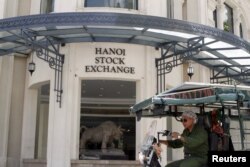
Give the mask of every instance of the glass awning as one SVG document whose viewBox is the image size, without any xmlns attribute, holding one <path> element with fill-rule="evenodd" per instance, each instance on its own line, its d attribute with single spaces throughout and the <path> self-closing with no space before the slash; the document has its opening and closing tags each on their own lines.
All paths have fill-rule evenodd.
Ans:
<svg viewBox="0 0 250 167">
<path fill-rule="evenodd" d="M 230 109 L 238 109 L 234 106 L 237 106 L 237 102 L 241 101 L 241 105 L 244 105 L 245 109 L 249 110 L 250 92 L 250 86 L 240 86 L 217 84 L 200 83 L 190 82 L 186 82 L 182 84 L 175 87 L 171 89 L 156 95 L 138 103 L 130 107 L 131 114 L 136 114 L 139 119 L 143 116 L 168 116 L 166 110 L 170 109 L 167 107 L 176 106 L 197 107 L 216 108 L 220 108 L 223 106 Z M 161 110 L 157 109 L 161 108 Z M 162 113 L 158 112 L 161 111 Z"/>
<path fill-rule="evenodd" d="M 114 13 L 107 13 L 86 12 L 82 13 L 59 13 L 36 15 L 24 16 L 4 19 L 0 20 L 0 56 L 9 55 L 13 53 L 18 53 L 27 55 L 31 52 L 39 49 L 53 47 L 53 45 L 63 45 L 67 43 L 94 42 L 109 42 L 135 44 L 150 46 L 163 49 L 169 49 L 169 44 L 177 44 L 175 48 L 170 51 L 176 55 L 181 53 L 183 48 L 188 49 L 189 53 L 196 50 L 197 54 L 193 54 L 188 58 L 218 72 L 218 75 L 222 74 L 240 81 L 245 84 L 250 84 L 249 72 L 250 66 L 250 44 L 246 41 L 230 33 L 214 28 L 202 25 L 184 21 L 152 16 L 130 14 Z"/>
</svg>

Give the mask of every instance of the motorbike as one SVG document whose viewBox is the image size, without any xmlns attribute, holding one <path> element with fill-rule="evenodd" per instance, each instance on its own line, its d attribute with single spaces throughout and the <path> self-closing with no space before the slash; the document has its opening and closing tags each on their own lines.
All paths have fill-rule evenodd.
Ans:
<svg viewBox="0 0 250 167">
<path fill-rule="evenodd" d="M 160 147 L 160 145 L 158 142 L 160 138 L 160 134 L 162 136 L 171 136 L 171 131 L 167 130 L 161 131 L 162 132 L 157 132 L 157 138 L 153 135 L 155 135 L 155 133 L 157 122 L 155 119 L 150 125 L 142 143 L 140 152 L 139 153 L 139 160 L 141 164 L 145 167 L 161 167 L 160 163 L 161 159 L 161 155 L 157 154 L 155 147 Z"/>
</svg>

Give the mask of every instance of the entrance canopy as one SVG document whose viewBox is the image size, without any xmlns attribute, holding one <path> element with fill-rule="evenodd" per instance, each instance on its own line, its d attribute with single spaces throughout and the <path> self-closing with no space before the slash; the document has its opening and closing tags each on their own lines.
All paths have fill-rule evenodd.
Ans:
<svg viewBox="0 0 250 167">
<path fill-rule="evenodd" d="M 164 75 L 172 70 L 172 68 L 188 60 L 197 62 L 211 69 L 213 73 L 211 79 L 212 82 L 218 82 L 218 80 L 232 78 L 244 84 L 250 85 L 250 53 L 250 44 L 246 41 L 230 33 L 214 28 L 202 25 L 184 21 L 151 16 L 134 14 L 106 13 L 85 12 L 83 13 L 59 13 L 36 15 L 24 16 L 4 19 L 0 20 L 0 56 L 9 55 L 14 55 L 11 53 L 18 53 L 28 55 L 34 50 L 38 57 L 48 62 L 50 67 L 54 69 L 59 74 L 56 74 L 58 82 L 61 82 L 61 75 L 64 59 L 64 55 L 60 54 L 60 47 L 64 46 L 68 43 L 93 42 L 112 42 L 119 43 L 136 44 L 155 47 L 157 49 L 161 49 L 161 57 L 156 62 L 157 72 L 157 76 Z M 62 91 L 59 85 L 59 88 L 55 88 L 59 93 L 59 98 Z"/>
<path fill-rule="evenodd" d="M 227 67 L 232 76 L 242 71 L 247 73 L 250 66 L 249 59 L 250 44 L 242 39 L 230 33 L 214 28 L 184 21 L 151 16 L 115 13 L 83 13 L 60 13 L 24 16 L 4 19 L 0 20 L 0 56 L 7 55 L 13 53 L 29 54 L 33 48 L 33 50 L 40 48 L 46 48 L 55 44 L 60 44 L 84 42 L 112 42 L 138 44 L 150 46 L 158 48 L 169 49 L 169 43 L 176 46 L 171 50 L 176 54 L 181 54 L 183 50 L 188 48 L 190 53 L 192 51 L 197 51 L 198 53 L 187 58 L 191 59 L 211 68 L 216 68 Z M 245 80 L 247 83 L 250 80 Z"/>
</svg>

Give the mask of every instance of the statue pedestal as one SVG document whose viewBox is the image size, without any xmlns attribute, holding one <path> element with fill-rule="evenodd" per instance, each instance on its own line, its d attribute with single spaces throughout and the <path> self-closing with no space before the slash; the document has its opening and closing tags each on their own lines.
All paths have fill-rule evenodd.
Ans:
<svg viewBox="0 0 250 167">
<path fill-rule="evenodd" d="M 128 158 L 127 154 L 126 156 L 123 150 L 119 149 L 98 149 L 92 150 L 88 149 L 84 149 L 81 151 L 80 158 L 78 159 L 83 159 L 87 160 L 87 159 L 91 160 L 95 159 L 100 160 L 127 160 Z"/>
</svg>

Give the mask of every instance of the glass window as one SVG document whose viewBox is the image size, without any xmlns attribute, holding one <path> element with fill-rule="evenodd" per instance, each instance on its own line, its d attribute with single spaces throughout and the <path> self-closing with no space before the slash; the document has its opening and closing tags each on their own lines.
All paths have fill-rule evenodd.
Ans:
<svg viewBox="0 0 250 167">
<path fill-rule="evenodd" d="M 241 22 L 239 26 L 240 33 L 240 37 L 243 38 L 243 30 Z"/>
<path fill-rule="evenodd" d="M 128 109 L 131 106 L 136 102 L 135 98 L 136 90 L 136 83 L 132 81 L 104 80 L 83 80 L 81 84 L 81 106 L 80 129 L 80 142 L 79 159 L 105 159 L 128 160 L 136 160 L 135 148 L 136 149 L 135 141 L 136 131 L 135 117 L 130 115 Z M 107 133 L 104 134 L 98 130 L 100 126 L 104 128 Z M 102 142 L 106 136 L 110 138 L 109 142 L 105 142 L 102 146 Z M 106 153 L 102 152 L 103 146 L 107 147 Z M 111 133 L 110 129 L 115 137 L 107 135 Z M 96 134 L 100 134 L 97 140 L 95 137 Z M 104 127 L 111 127 L 108 130 Z M 96 140 L 92 140 L 94 137 Z"/>
<path fill-rule="evenodd" d="M 167 0 L 167 18 L 173 18 L 173 8 L 174 10 L 172 0 Z"/>
<path fill-rule="evenodd" d="M 47 157 L 47 146 L 48 128 L 49 110 L 49 108 L 50 84 L 44 84 L 46 85 L 42 85 L 39 89 L 38 99 L 37 114 L 36 130 L 35 143 L 35 158 L 38 159 L 46 159 Z"/>
<path fill-rule="evenodd" d="M 183 20 L 187 20 L 187 0 L 184 0 L 184 2 L 182 6 L 182 18 Z"/>
<path fill-rule="evenodd" d="M 42 14 L 50 13 L 54 11 L 54 0 L 41 0 L 40 11 L 41 15 Z"/>
<path fill-rule="evenodd" d="M 225 31 L 233 33 L 234 32 L 233 25 L 233 10 L 229 5 L 225 4 L 226 14 L 226 16 L 224 22 L 223 21 L 224 31 Z"/>
<path fill-rule="evenodd" d="M 213 18 L 215 25 L 216 28 L 218 28 L 217 23 L 217 10 L 216 8 L 213 12 Z"/>
<path fill-rule="evenodd" d="M 107 7 L 118 8 L 122 8 L 138 10 L 138 0 L 85 0 L 84 7 Z"/>
</svg>

